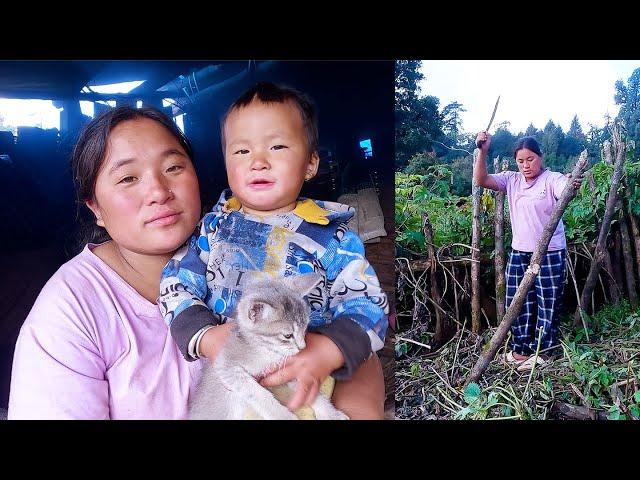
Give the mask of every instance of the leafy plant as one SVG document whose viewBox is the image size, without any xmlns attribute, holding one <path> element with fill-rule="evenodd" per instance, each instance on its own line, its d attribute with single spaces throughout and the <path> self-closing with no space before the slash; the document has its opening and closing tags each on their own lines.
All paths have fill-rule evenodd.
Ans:
<svg viewBox="0 0 640 480">
<path fill-rule="evenodd" d="M 460 410 L 455 415 L 454 419 L 486 419 L 489 414 L 490 410 L 498 405 L 498 396 L 495 392 L 491 392 L 487 395 L 483 394 L 479 386 L 475 383 L 471 383 L 464 389 L 464 399 L 467 404 L 467 406 Z"/>
</svg>

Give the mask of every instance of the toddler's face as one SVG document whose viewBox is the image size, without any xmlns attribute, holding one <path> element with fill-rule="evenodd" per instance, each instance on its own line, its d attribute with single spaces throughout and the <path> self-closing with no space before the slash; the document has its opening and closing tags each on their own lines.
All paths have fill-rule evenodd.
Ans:
<svg viewBox="0 0 640 480">
<path fill-rule="evenodd" d="M 293 210 L 305 178 L 311 178 L 317 171 L 319 160 L 317 152 L 310 152 L 306 133 L 301 113 L 295 104 L 290 102 L 282 103 L 264 103 L 259 100 L 255 100 L 248 105 L 232 111 L 228 116 L 224 125 L 225 143 L 225 160 L 229 185 L 234 195 L 242 204 L 245 212 L 263 216 Z"/>
</svg>

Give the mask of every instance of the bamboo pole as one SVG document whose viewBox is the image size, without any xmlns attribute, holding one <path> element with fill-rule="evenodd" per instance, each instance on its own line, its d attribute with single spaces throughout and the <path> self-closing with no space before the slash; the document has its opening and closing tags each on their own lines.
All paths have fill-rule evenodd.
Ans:
<svg viewBox="0 0 640 480">
<path fill-rule="evenodd" d="M 490 341 L 489 346 L 482 354 L 474 366 L 465 383 L 476 382 L 486 369 L 505 339 L 514 320 L 519 314 L 527 294 L 540 270 L 540 263 L 548 248 L 549 243 L 568 204 L 577 194 L 572 182 L 567 182 L 562 194 L 552 211 L 551 216 L 544 229 L 533 254 L 530 263 L 518 288 L 511 304 L 507 310 L 503 319 Z M 587 166 L 587 151 L 583 150 L 571 174 L 572 179 L 580 178 Z"/>
</svg>

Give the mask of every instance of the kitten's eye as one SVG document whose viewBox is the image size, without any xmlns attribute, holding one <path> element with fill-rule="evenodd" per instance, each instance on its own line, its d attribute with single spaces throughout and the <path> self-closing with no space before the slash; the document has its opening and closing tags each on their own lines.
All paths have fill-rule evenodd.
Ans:
<svg viewBox="0 0 640 480">
<path fill-rule="evenodd" d="M 286 339 L 291 339 L 293 336 L 293 334 L 283 334 L 283 337 Z"/>
</svg>

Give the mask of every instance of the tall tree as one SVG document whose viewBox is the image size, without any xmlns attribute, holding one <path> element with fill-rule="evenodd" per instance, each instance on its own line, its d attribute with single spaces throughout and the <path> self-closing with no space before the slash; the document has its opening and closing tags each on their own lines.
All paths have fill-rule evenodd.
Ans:
<svg viewBox="0 0 640 480">
<path fill-rule="evenodd" d="M 559 148 L 559 154 L 568 157 L 573 157 L 579 155 L 582 150 L 586 147 L 586 137 L 579 122 L 577 115 L 575 115 L 572 120 L 570 127 Z"/>
<path fill-rule="evenodd" d="M 414 154 L 431 150 L 432 140 L 442 136 L 441 119 L 438 111 L 439 101 L 437 97 L 429 96 L 419 96 L 420 90 L 418 83 L 425 78 L 419 70 L 422 61 L 416 60 L 397 60 L 396 64 L 395 81 L 395 124 L 396 146 L 396 168 L 401 168 L 407 165 L 408 161 Z"/>
<path fill-rule="evenodd" d="M 538 129 L 531 123 L 530 123 L 525 132 L 525 135 L 534 137 L 539 141 L 541 141 L 542 136 L 542 132 Z"/>
<path fill-rule="evenodd" d="M 491 141 L 490 152 L 491 157 L 488 158 L 499 156 L 505 158 L 513 158 L 513 148 L 517 139 L 502 123 L 494 133 Z"/>
<path fill-rule="evenodd" d="M 585 135 L 579 122 L 577 114 L 576 113 L 573 118 L 569 129 L 567 133 L 568 136 L 571 136 L 578 139 L 586 139 Z"/>
<path fill-rule="evenodd" d="M 457 143 L 458 137 L 461 132 L 461 127 L 462 123 L 461 114 L 466 111 L 461 104 L 456 101 L 454 101 L 444 107 L 441 114 L 442 124 L 442 129 L 445 135 L 455 144 Z"/>
<path fill-rule="evenodd" d="M 555 125 L 553 121 L 549 120 L 542 133 L 541 146 L 545 160 L 545 166 L 552 170 L 559 171 L 563 171 L 565 166 L 566 158 L 562 158 L 560 155 L 560 148 L 565 136 L 564 133 L 559 125 Z"/>
<path fill-rule="evenodd" d="M 628 80 L 626 86 L 622 80 L 615 81 L 615 92 L 614 99 L 616 104 L 621 106 L 617 118 L 623 121 L 630 139 L 636 142 L 640 141 L 640 68 L 634 70 Z"/>
<path fill-rule="evenodd" d="M 601 157 L 601 148 L 605 140 L 610 139 L 610 133 L 607 127 L 600 128 L 592 124 L 588 124 L 588 129 L 586 135 L 586 147 L 590 156 L 594 161 L 598 161 Z"/>
<path fill-rule="evenodd" d="M 544 155 L 557 155 L 561 142 L 564 136 L 564 134 L 560 126 L 556 126 L 552 120 L 549 120 L 543 130 L 542 141 L 542 147 Z"/>
</svg>

